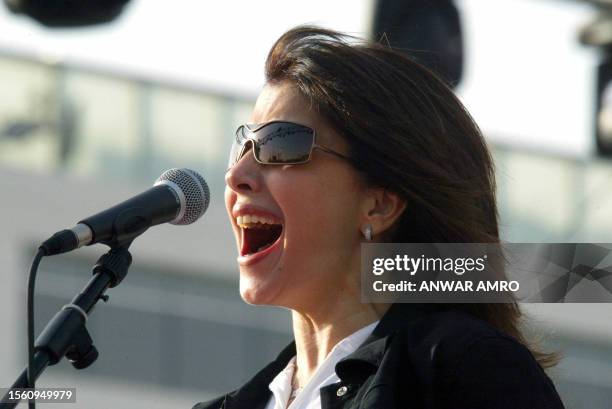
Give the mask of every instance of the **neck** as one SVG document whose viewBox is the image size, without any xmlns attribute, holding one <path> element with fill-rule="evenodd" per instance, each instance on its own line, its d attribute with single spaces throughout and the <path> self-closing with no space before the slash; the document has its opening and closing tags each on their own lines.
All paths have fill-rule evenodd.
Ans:
<svg viewBox="0 0 612 409">
<path fill-rule="evenodd" d="M 338 342 L 362 328 L 380 319 L 391 304 L 363 304 L 358 298 L 350 297 L 346 298 L 338 297 L 333 302 L 320 304 L 317 308 L 308 312 L 293 311 L 292 316 L 297 355 L 296 364 L 296 384 L 301 387 L 305 385 Z"/>
</svg>

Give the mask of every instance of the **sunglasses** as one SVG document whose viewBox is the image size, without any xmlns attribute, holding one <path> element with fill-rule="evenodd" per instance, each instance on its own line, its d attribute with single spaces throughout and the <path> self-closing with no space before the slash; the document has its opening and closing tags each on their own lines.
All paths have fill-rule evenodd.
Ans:
<svg viewBox="0 0 612 409">
<path fill-rule="evenodd" d="M 318 149 L 347 160 L 351 158 L 315 143 L 315 130 L 309 127 L 291 122 L 279 121 L 273 121 L 262 124 L 246 124 L 238 127 L 230 153 L 228 169 L 234 166 L 247 151 L 248 142 L 252 142 L 252 149 L 254 157 L 257 163 L 268 165 L 304 164 L 310 161 L 313 149 Z"/>
</svg>

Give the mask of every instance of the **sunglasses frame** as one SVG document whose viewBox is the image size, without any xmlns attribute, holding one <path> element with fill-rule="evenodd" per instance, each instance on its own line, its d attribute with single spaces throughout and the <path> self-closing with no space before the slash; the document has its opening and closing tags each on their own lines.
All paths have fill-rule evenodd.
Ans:
<svg viewBox="0 0 612 409">
<path fill-rule="evenodd" d="M 342 154 L 322 145 L 316 143 L 316 133 L 314 129 L 308 126 L 293 122 L 277 120 L 259 124 L 241 124 L 236 130 L 233 144 L 237 143 L 239 138 L 244 141 L 239 152 L 234 159 L 232 163 L 227 169 L 231 169 L 245 154 L 245 150 L 249 141 L 250 141 L 252 145 L 251 149 L 256 162 L 263 165 L 295 165 L 308 163 L 311 159 L 313 150 L 318 149 L 346 160 L 351 161 L 350 157 Z M 264 128 L 273 124 L 281 124 L 296 125 L 307 129 L 312 132 L 312 141 L 307 158 L 302 161 L 275 163 L 267 163 L 259 160 L 255 152 L 255 148 L 259 142 L 254 136 L 249 137 L 244 131 L 245 128 L 252 135 Z M 242 136 L 239 136 L 239 132 L 241 132 Z"/>
</svg>

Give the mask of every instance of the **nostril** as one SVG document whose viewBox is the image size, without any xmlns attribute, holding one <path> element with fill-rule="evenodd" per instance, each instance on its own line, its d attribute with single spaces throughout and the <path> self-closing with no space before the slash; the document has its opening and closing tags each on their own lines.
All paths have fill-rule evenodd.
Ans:
<svg viewBox="0 0 612 409">
<path fill-rule="evenodd" d="M 237 188 L 243 190 L 252 190 L 249 184 L 245 183 L 242 183 L 237 185 Z"/>
</svg>

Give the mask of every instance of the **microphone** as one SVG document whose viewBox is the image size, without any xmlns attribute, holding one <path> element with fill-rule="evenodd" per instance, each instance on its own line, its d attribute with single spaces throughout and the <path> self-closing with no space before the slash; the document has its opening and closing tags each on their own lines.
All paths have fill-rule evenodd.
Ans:
<svg viewBox="0 0 612 409">
<path fill-rule="evenodd" d="M 177 225 L 186 225 L 195 222 L 206 210 L 209 204 L 210 196 L 208 187 L 203 177 L 193 170 L 184 168 L 167 170 L 158 178 L 153 187 L 125 201 L 110 208 L 80 221 L 73 228 L 59 231 L 41 244 L 39 248 L 48 256 L 67 252 L 85 245 L 91 245 L 97 243 L 102 243 L 110 246 L 127 245 L 135 238 L 146 231 L 149 227 L 168 222 Z"/>
</svg>

